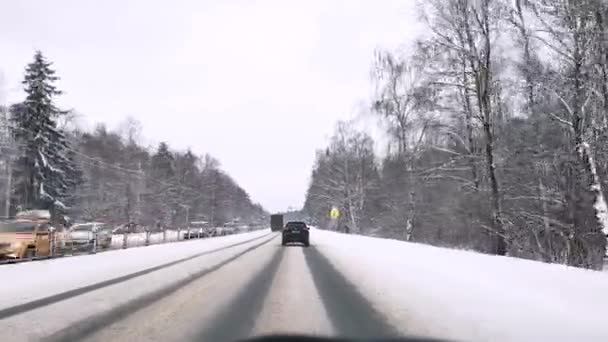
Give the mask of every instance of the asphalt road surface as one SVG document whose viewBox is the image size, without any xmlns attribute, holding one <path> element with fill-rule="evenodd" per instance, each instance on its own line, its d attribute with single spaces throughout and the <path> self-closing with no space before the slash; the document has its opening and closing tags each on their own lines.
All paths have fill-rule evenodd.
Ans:
<svg viewBox="0 0 608 342">
<path fill-rule="evenodd" d="M 245 234 L 115 251 L 99 254 L 1 266 L 0 271 L 0 341 L 237 341 L 251 337 L 280 334 L 357 337 L 435 336 L 466 341 L 607 341 L 608 331 L 604 322 L 605 301 L 601 295 L 607 284 L 605 274 L 508 258 L 502 258 L 420 245 L 312 230 L 310 247 L 280 245 L 280 235 L 265 230 Z"/>
<path fill-rule="evenodd" d="M 160 272 L 153 272 L 122 283 L 94 290 L 69 299 L 0 321 L 5 326 L 4 335 L 18 340 L 79 341 L 234 341 L 250 337 L 282 333 L 324 336 L 389 337 L 398 335 L 397 331 L 376 311 L 348 280 L 342 276 L 313 244 L 307 248 L 298 245 L 282 247 L 278 234 L 272 234 L 265 238 L 224 251 L 202 256 Z M 166 284 L 147 296 L 136 296 L 138 287 L 151 283 L 158 283 L 172 277 L 179 278 L 185 280 Z M 35 327 L 26 331 L 24 326 L 33 321 L 37 322 Z M 126 292 L 134 293 L 130 300 L 121 300 Z"/>
</svg>

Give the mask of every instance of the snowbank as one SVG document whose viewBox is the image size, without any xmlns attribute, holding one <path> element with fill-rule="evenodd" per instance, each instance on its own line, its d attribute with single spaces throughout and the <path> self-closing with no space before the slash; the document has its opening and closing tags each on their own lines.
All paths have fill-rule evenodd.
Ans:
<svg viewBox="0 0 608 342">
<path fill-rule="evenodd" d="M 505 257 L 499 257 L 392 240 L 340 234 L 315 229 L 311 234 L 311 243 L 323 253 L 372 303 L 392 324 L 405 333 L 469 341 L 608 341 L 608 274 L 604 273 Z"/>
<path fill-rule="evenodd" d="M 250 240 L 270 233 L 270 229 L 241 234 L 214 238 L 190 240 L 183 242 L 153 245 L 143 248 L 121 249 L 108 251 L 103 253 L 14 264 L 0 266 L 0 279 L 2 283 L 0 299 L 0 309 L 89 285 L 167 263 L 203 252 Z"/>
<path fill-rule="evenodd" d="M 152 233 L 150 234 L 149 243 L 152 244 L 156 244 L 165 242 L 174 242 L 177 240 L 177 230 L 168 230 L 165 232 L 166 236 L 166 241 L 164 237 L 162 232 Z M 144 246 L 146 239 L 146 233 L 129 233 L 127 239 L 128 247 Z M 111 248 L 122 248 L 123 244 L 124 234 L 113 234 L 112 237 Z"/>
</svg>

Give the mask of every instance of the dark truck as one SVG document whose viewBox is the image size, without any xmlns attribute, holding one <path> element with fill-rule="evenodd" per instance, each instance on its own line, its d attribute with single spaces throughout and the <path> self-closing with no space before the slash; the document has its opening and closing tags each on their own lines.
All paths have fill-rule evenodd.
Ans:
<svg viewBox="0 0 608 342">
<path fill-rule="evenodd" d="M 279 214 L 273 214 L 275 215 L 271 215 L 270 219 L 271 231 L 281 231 L 283 228 L 284 223 L 283 220 L 283 215 Z"/>
</svg>

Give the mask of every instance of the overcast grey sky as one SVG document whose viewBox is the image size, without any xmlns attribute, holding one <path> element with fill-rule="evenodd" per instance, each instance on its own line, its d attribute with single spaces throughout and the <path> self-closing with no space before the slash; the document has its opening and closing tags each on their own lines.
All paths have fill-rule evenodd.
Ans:
<svg viewBox="0 0 608 342">
<path fill-rule="evenodd" d="M 166 141 L 176 149 L 192 148 L 196 154 L 210 153 L 219 159 L 223 167 L 258 202 L 271 212 L 302 205 L 316 149 L 324 147 L 336 121 L 353 117 L 368 103 L 373 89 L 369 74 L 375 48 L 394 49 L 411 42 L 420 29 L 416 22 L 413 0 L 377 0 L 357 1 L 307 0 L 299 1 L 277 0 L 172 0 L 0 0 L 0 69 L 3 78 L 0 101 L 8 104 L 24 97 L 19 90 L 24 67 L 32 58 L 35 49 L 41 49 L 53 63 L 61 79 L 59 87 L 66 92 L 59 102 L 66 109 L 73 108 L 83 115 L 85 125 L 103 122 L 114 128 L 129 115 L 143 123 L 145 142 L 152 143 Z"/>
</svg>

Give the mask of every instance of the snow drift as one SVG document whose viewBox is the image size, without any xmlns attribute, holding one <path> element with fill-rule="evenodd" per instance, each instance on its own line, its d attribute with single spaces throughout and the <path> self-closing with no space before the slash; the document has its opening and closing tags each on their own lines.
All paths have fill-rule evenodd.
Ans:
<svg viewBox="0 0 608 342">
<path fill-rule="evenodd" d="M 399 241 L 342 234 L 315 229 L 311 234 L 311 244 L 322 252 L 372 303 L 394 325 L 404 333 L 468 341 L 608 341 L 608 274 L 604 273 L 513 258 L 493 256 Z"/>
</svg>

